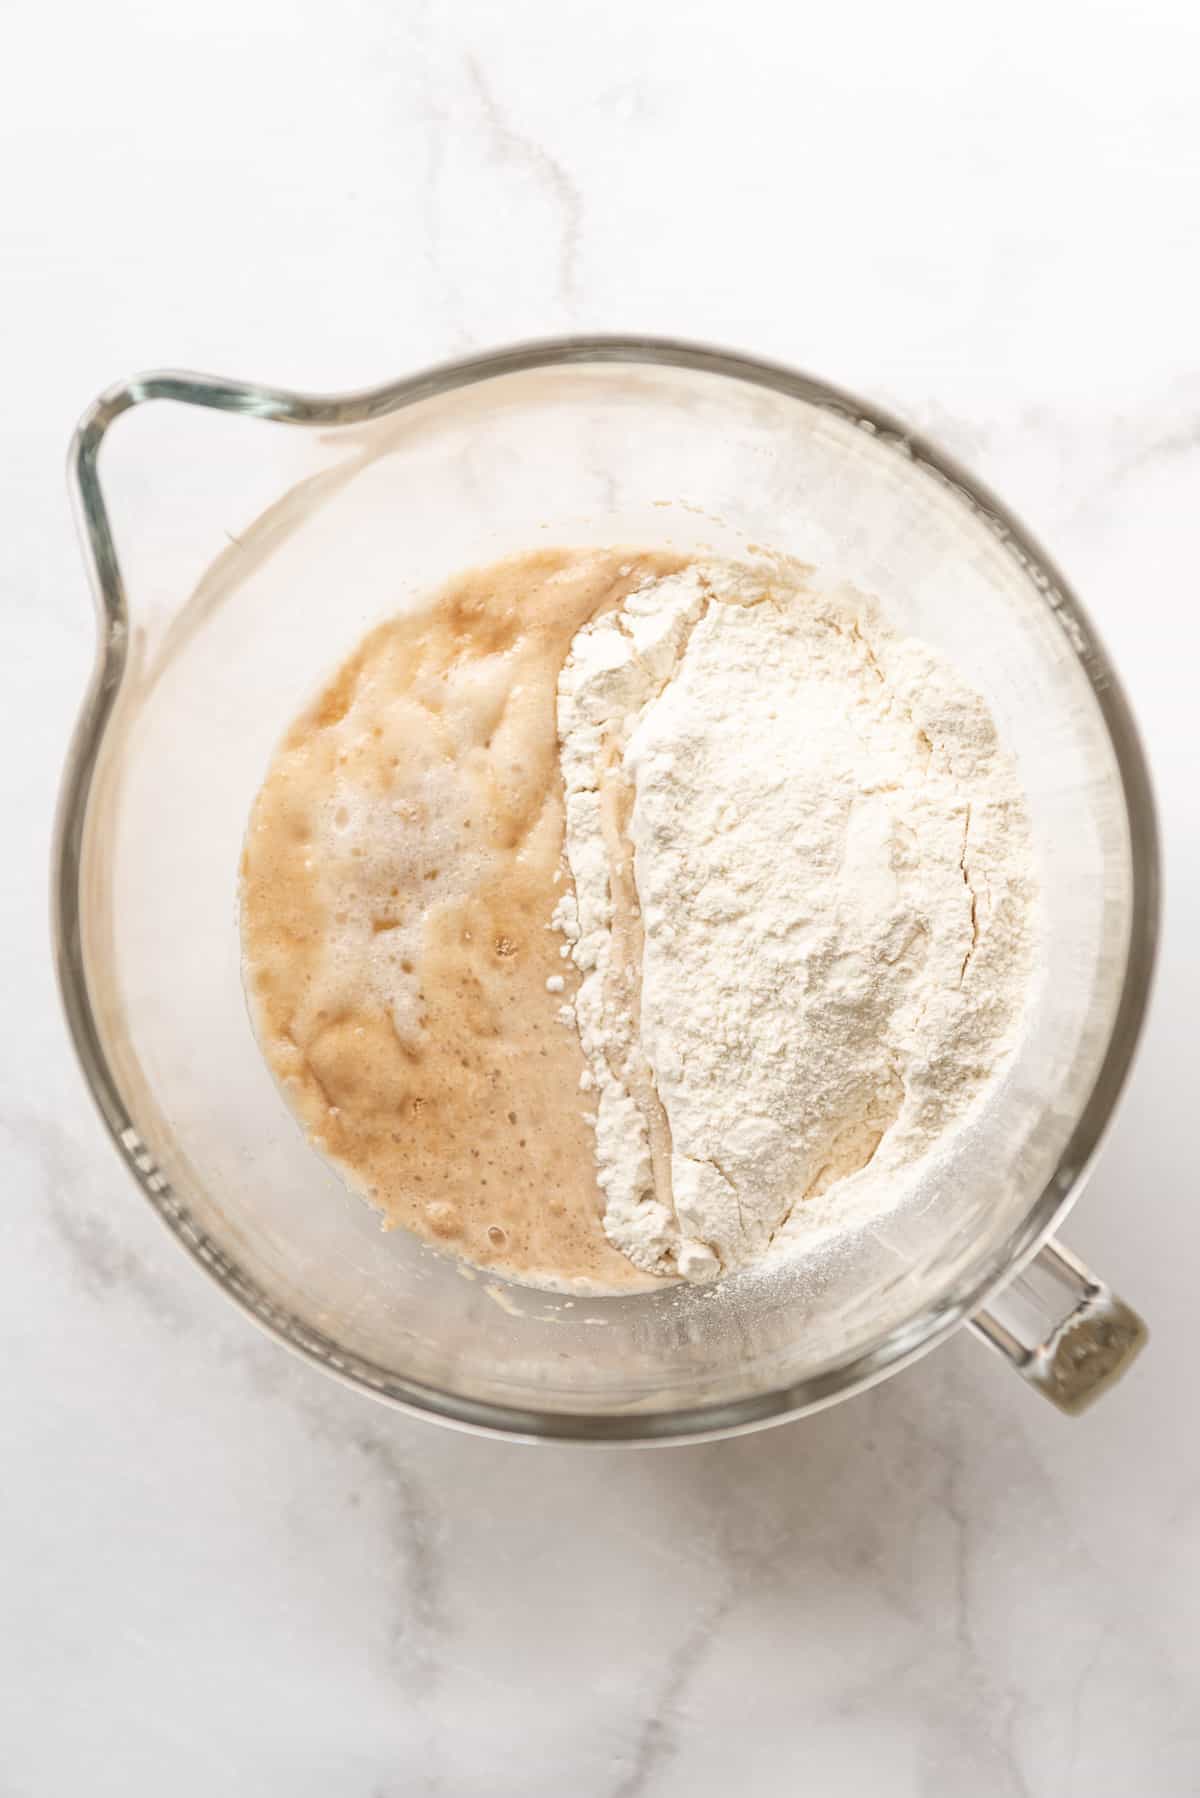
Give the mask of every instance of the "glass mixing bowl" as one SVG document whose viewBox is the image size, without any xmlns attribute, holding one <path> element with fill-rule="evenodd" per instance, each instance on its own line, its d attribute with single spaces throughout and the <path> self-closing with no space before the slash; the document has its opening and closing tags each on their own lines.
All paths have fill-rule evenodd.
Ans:
<svg viewBox="0 0 1200 1798">
<path fill-rule="evenodd" d="M 977 1328 L 1066 1409 L 1077 1409 L 1126 1363 L 1144 1334 L 1136 1316 L 1047 1236 L 1076 1192 L 1122 1086 L 1147 998 L 1157 914 L 1157 843 L 1146 769 L 1126 703 L 1087 616 L 1021 525 L 944 456 L 880 412 L 795 372 L 673 341 L 593 339 L 531 344 L 448 366 L 365 394 L 323 399 L 191 375 L 147 375 L 109 391 L 82 420 L 71 465 L 101 622 L 98 664 L 69 759 L 60 811 L 54 890 L 57 954 L 66 1012 L 86 1076 L 112 1137 L 152 1205 L 219 1284 L 269 1332 L 357 1386 L 436 1418 L 527 1437 L 660 1441 L 731 1432 L 822 1406 L 892 1372 L 973 1316 Z M 379 1220 L 307 1145 L 259 1056 L 242 996 L 235 908 L 236 866 L 251 800 L 285 724 L 365 632 L 461 568 L 540 545 L 591 543 L 737 552 L 763 543 L 877 593 L 895 624 L 949 653 L 986 697 L 1024 773 L 1041 863 L 1047 970 L 1013 1074 L 936 1178 L 868 1230 L 777 1273 L 615 1299 L 565 1298 L 479 1277 Z M 116 417 L 150 400 L 136 428 L 108 435 Z"/>
</svg>

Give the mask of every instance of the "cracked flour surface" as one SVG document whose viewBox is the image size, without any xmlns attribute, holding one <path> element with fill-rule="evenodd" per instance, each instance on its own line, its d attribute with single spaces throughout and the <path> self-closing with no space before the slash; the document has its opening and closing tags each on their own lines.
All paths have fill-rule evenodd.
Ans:
<svg viewBox="0 0 1200 1798">
<path fill-rule="evenodd" d="M 558 682 L 558 727 L 566 797 L 566 856 L 574 886 L 554 911 L 582 980 L 563 1020 L 578 1027 L 593 1101 L 597 1160 L 608 1238 L 642 1269 L 700 1280 L 758 1262 L 834 1219 L 863 1219 L 896 1202 L 915 1166 L 944 1143 L 1004 1065 L 1018 1033 L 1033 963 L 1035 886 L 1027 816 L 1019 780 L 984 703 L 940 654 L 888 628 L 873 601 L 846 588 L 821 590 L 803 571 L 700 563 L 645 583 L 578 631 Z"/>
</svg>

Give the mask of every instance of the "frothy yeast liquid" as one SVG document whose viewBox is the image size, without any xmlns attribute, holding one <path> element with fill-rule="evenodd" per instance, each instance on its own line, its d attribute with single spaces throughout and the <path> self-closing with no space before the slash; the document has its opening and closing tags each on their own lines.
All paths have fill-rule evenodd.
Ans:
<svg viewBox="0 0 1200 1798">
<path fill-rule="evenodd" d="M 535 1283 L 624 1292 L 652 1285 L 604 1236 L 580 1043 L 558 1015 L 577 978 L 549 918 L 562 889 L 564 818 L 555 718 L 557 677 L 577 628 L 642 582 L 678 570 L 681 558 L 602 551 L 545 551 L 473 572 L 447 586 L 425 609 L 376 628 L 293 725 L 274 755 L 248 824 L 240 880 L 243 974 L 253 1022 L 269 1065 L 312 1142 L 385 1217 L 475 1264 Z"/>
</svg>

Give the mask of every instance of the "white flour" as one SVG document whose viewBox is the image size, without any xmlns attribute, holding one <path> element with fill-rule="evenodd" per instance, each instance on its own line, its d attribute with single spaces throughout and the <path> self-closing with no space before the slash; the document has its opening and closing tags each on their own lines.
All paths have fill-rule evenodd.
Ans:
<svg viewBox="0 0 1200 1798">
<path fill-rule="evenodd" d="M 575 887 L 555 911 L 582 979 L 573 1010 L 594 1091 L 598 1169 L 609 1238 L 641 1267 L 701 1279 L 754 1262 L 830 1221 L 866 1217 L 895 1202 L 915 1164 L 945 1139 L 1004 1061 L 1017 1033 L 1031 968 L 1034 885 L 1027 819 L 1018 779 L 983 703 L 939 654 L 893 633 L 863 596 L 717 563 L 651 583 L 577 634 L 559 682 L 558 724 L 567 801 L 567 858 Z"/>
</svg>

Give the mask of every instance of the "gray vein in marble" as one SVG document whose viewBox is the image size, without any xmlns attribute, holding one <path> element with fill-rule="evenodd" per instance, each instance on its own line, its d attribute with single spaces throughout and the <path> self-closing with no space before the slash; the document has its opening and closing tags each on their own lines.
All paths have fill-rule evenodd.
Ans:
<svg viewBox="0 0 1200 1798">
<path fill-rule="evenodd" d="M 1026 1699 L 1019 1693 L 1013 1692 L 1004 1722 L 1002 1738 L 1000 1745 L 1016 1798 L 1035 1798 L 1021 1764 L 1016 1736 L 1018 1725 L 1026 1710 Z"/>
<path fill-rule="evenodd" d="M 963 1655 L 974 1653 L 970 1604 L 970 1524 L 969 1513 L 960 1496 L 962 1472 L 962 1435 L 957 1418 L 947 1414 L 946 1432 L 940 1447 L 943 1469 L 941 1498 L 944 1511 L 954 1532 L 952 1593 L 955 1637 Z"/>
<path fill-rule="evenodd" d="M 486 79 L 478 58 L 470 52 L 463 60 L 498 158 L 527 173 L 537 182 L 559 215 L 560 225 L 558 295 L 568 312 L 573 311 L 577 296 L 577 268 L 583 205 L 580 191 L 560 161 L 533 138 L 519 131 L 503 113 Z"/>
<path fill-rule="evenodd" d="M 445 161 L 446 116 L 440 108 L 431 114 L 427 131 L 427 161 L 423 186 L 423 212 L 427 258 L 442 291 L 442 309 L 451 324 L 450 336 L 458 349 L 465 350 L 469 345 L 469 336 L 462 318 L 457 284 L 447 281 L 442 271 L 442 219 L 439 195 Z"/>
<path fill-rule="evenodd" d="M 431 78 L 427 74 L 422 93 L 426 146 L 426 163 L 422 185 L 422 213 L 427 261 L 440 290 L 438 309 L 443 325 L 448 321 L 447 346 L 466 351 L 472 344 L 462 313 L 460 283 L 447 279 L 443 264 L 444 240 L 441 191 L 446 161 L 446 143 L 450 120 L 448 106 L 434 94 Z M 415 11 L 412 23 L 415 41 L 414 54 L 427 68 L 431 60 L 428 45 L 430 6 L 424 5 Z"/>
<path fill-rule="evenodd" d="M 403 1570 L 403 1586 L 395 1626 L 395 1644 L 403 1659 L 411 1688 L 418 1694 L 428 1693 L 437 1683 L 440 1672 L 439 1650 L 444 1618 L 444 1573 L 433 1515 L 425 1488 L 401 1459 L 395 1447 L 382 1436 L 364 1431 L 350 1439 L 360 1454 L 384 1473 L 389 1499 L 389 1517 L 394 1544 Z"/>
<path fill-rule="evenodd" d="M 1117 463 L 1104 484 L 1106 488 L 1114 488 L 1133 478 L 1152 472 L 1161 465 L 1200 450 L 1200 416 L 1191 416 L 1181 424 L 1168 427 L 1151 436 L 1136 449 Z"/>
<path fill-rule="evenodd" d="M 968 1398 L 959 1364 L 946 1357 L 942 1378 L 942 1404 L 938 1430 L 931 1434 L 925 1447 L 939 1465 L 937 1485 L 942 1512 L 953 1533 L 950 1568 L 950 1595 L 954 1653 L 958 1668 L 959 1694 L 954 1716 L 940 1719 L 931 1741 L 935 1744 L 923 1789 L 928 1798 L 958 1798 L 964 1768 L 977 1765 L 981 1755 L 990 1749 L 995 1760 L 993 1789 L 1015 1798 L 1028 1798 L 1028 1787 L 1017 1754 L 1014 1733 L 1022 1698 L 1008 1685 L 999 1686 L 988 1676 L 987 1663 L 976 1638 L 971 1581 L 975 1540 L 973 1509 L 964 1490 L 968 1472 L 964 1408 Z"/>
<path fill-rule="evenodd" d="M 734 1602 L 734 1593 L 728 1589 L 714 1602 L 704 1607 L 666 1664 L 663 1677 L 638 1736 L 630 1768 L 611 1794 L 611 1798 L 643 1798 L 651 1784 L 674 1757 L 679 1743 L 686 1694 Z"/>
<path fill-rule="evenodd" d="M 360 1414 L 362 1402 L 331 1388 L 312 1369 L 304 1369 L 300 1387 L 294 1383 L 298 1365 L 273 1345 L 243 1344 L 240 1358 L 262 1395 L 280 1398 L 302 1416 L 314 1436 L 338 1453 L 351 1453 L 369 1474 L 368 1483 L 383 1506 L 392 1555 L 379 1568 L 382 1580 L 399 1570 L 398 1592 L 393 1611 L 392 1646 L 404 1685 L 418 1703 L 429 1702 L 441 1680 L 447 1621 L 447 1568 L 441 1545 L 438 1516 L 428 1488 L 386 1430 L 363 1427 Z"/>
<path fill-rule="evenodd" d="M 739 1478 L 737 1463 L 716 1447 L 696 1450 L 691 1473 L 698 1481 L 708 1519 L 706 1534 L 712 1540 L 711 1571 L 718 1583 L 668 1658 L 636 1739 L 631 1763 L 610 1798 L 644 1798 L 675 1758 L 681 1744 L 689 1691 L 719 1641 L 720 1631 L 739 1605 L 753 1601 L 769 1580 L 781 1578 L 786 1562 L 788 1534 L 773 1516 L 762 1516 L 754 1486 Z"/>
<path fill-rule="evenodd" d="M 1069 1741 L 1067 1753 L 1063 1798 L 1072 1798 L 1075 1785 L 1075 1777 L 1082 1737 L 1081 1717 L 1084 1693 L 1100 1657 L 1100 1649 L 1097 1648 L 1083 1666 L 1074 1684 L 1071 1697 Z"/>
<path fill-rule="evenodd" d="M 176 1330 L 186 1328 L 192 1320 L 183 1296 L 122 1240 L 118 1230 L 89 1200 L 88 1190 L 97 1180 L 97 1155 L 85 1156 L 55 1118 L 12 1110 L 0 1125 L 12 1146 L 21 1149 L 37 1170 L 41 1190 L 42 1212 L 58 1242 L 69 1257 L 85 1289 L 101 1300 L 128 1291 L 159 1321 Z M 113 1179 L 104 1181 L 105 1186 L 121 1184 L 116 1165 L 112 1164 Z M 124 1198 L 138 1202 L 131 1185 Z"/>
</svg>

